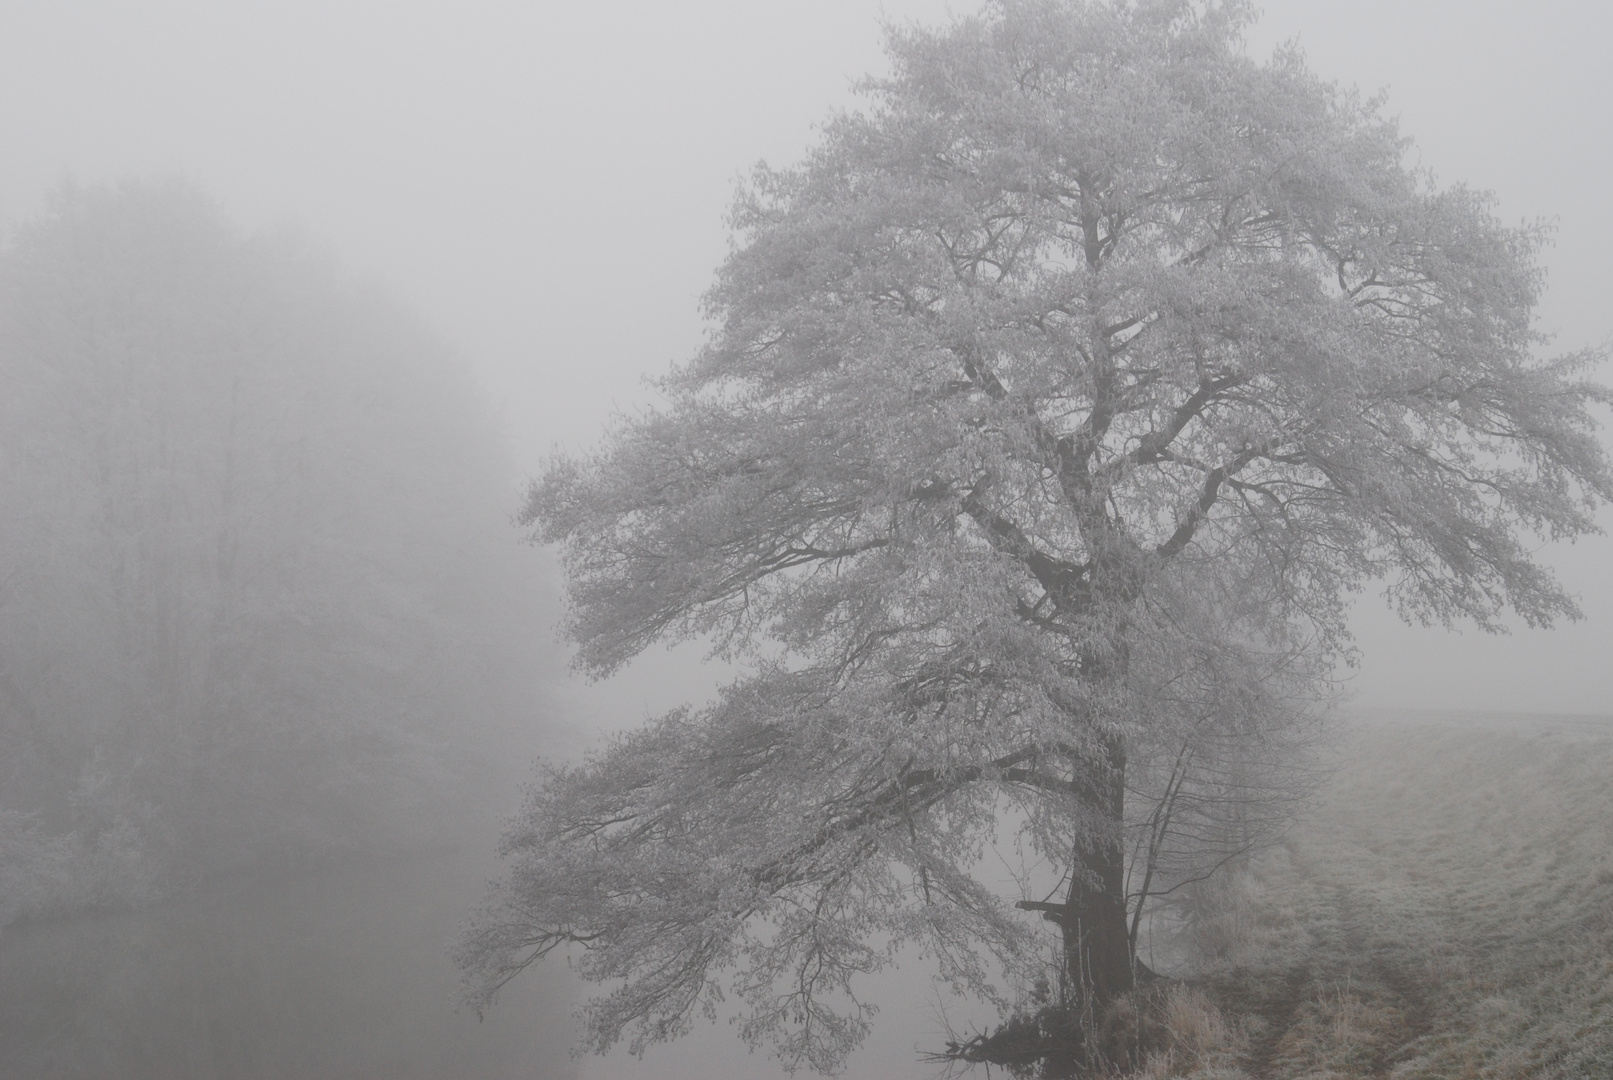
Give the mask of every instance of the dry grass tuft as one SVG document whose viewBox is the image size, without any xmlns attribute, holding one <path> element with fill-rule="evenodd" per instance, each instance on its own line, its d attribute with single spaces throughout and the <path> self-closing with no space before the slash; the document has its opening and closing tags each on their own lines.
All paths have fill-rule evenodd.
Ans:
<svg viewBox="0 0 1613 1080">
<path fill-rule="evenodd" d="M 1230 1043 L 1229 1031 L 1221 1013 L 1201 990 L 1187 986 L 1176 986 L 1170 991 L 1165 1008 L 1165 1023 L 1172 1050 L 1196 1058 L 1203 1058 L 1212 1053 L 1226 1048 Z"/>
<path fill-rule="evenodd" d="M 1162 1029 L 1159 1048 L 1148 1054 L 1135 1076 L 1140 1080 L 1164 1080 L 1169 1077 L 1223 1077 L 1227 1080 L 1246 1080 L 1246 1075 L 1235 1067 L 1241 1042 L 1220 1011 L 1202 990 L 1183 984 L 1173 984 L 1155 1005 Z"/>
</svg>

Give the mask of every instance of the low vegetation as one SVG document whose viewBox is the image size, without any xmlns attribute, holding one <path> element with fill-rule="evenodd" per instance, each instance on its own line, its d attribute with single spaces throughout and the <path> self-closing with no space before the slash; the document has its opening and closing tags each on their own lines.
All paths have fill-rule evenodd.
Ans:
<svg viewBox="0 0 1613 1080">
<path fill-rule="evenodd" d="M 1512 718 L 1508 722 L 1378 716 L 1351 728 L 1340 746 L 1339 770 L 1316 807 L 1285 840 L 1219 886 L 1218 913 L 1170 943 L 1159 963 L 1186 976 L 1154 997 L 1143 1034 L 1154 1046 L 1136 1075 L 1224 1080 L 1350 1080 L 1367 1077 L 1571 1080 L 1613 1075 L 1613 722 Z"/>
</svg>

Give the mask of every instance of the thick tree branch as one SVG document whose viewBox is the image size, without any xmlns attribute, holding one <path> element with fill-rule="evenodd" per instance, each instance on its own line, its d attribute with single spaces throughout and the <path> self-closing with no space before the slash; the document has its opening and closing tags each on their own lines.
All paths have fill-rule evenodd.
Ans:
<svg viewBox="0 0 1613 1080">
<path fill-rule="evenodd" d="M 1214 468 L 1206 475 L 1199 498 L 1191 507 L 1172 535 L 1155 549 L 1155 554 L 1162 558 L 1170 558 L 1180 553 L 1190 542 L 1217 500 L 1221 487 L 1228 477 L 1233 476 L 1261 453 L 1260 448 L 1246 448 L 1225 465 Z"/>
<path fill-rule="evenodd" d="M 977 491 L 972 491 L 961 501 L 963 511 L 982 528 L 993 548 L 1020 561 L 1061 609 L 1078 607 L 1088 567 L 1046 554 L 1039 550 L 1017 524 L 986 506 Z"/>
<path fill-rule="evenodd" d="M 1169 447 L 1193 419 L 1197 418 L 1218 395 L 1245 382 L 1246 378 L 1241 375 L 1227 375 L 1218 379 L 1206 380 L 1185 400 L 1176 408 L 1164 426 L 1142 438 L 1123 460 L 1136 465 L 1149 464 L 1162 460 Z"/>
</svg>

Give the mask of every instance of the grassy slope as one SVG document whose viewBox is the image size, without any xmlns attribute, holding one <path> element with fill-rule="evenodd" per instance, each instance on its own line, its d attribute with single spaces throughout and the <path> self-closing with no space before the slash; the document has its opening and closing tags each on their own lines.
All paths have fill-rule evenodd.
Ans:
<svg viewBox="0 0 1613 1080">
<path fill-rule="evenodd" d="M 1438 723 L 1401 719 L 1362 723 L 1345 738 L 1339 771 L 1318 806 L 1279 848 L 1259 857 L 1242 883 L 1220 929 L 1235 944 L 1228 959 L 1193 982 L 1217 1007 L 1196 1010 L 1185 998 L 1178 1049 L 1146 1070 L 1156 1076 L 1328 1080 L 1378 1076 L 1442 1078 L 1613 1078 L 1613 725 L 1568 722 Z"/>
</svg>

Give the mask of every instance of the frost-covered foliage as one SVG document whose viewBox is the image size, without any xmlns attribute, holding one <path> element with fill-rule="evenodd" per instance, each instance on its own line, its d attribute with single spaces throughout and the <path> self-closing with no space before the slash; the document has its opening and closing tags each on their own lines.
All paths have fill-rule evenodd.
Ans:
<svg viewBox="0 0 1613 1080">
<path fill-rule="evenodd" d="M 1033 962 L 1029 930 L 973 876 L 1006 797 L 1055 891 L 1018 899 L 1059 926 L 1058 1007 L 1089 1015 L 1131 985 L 1130 924 L 1142 894 L 1186 881 L 1271 831 L 1272 811 L 1297 789 L 1272 770 L 1303 760 L 1303 725 L 1343 636 L 1344 595 L 1379 577 L 1410 617 L 1491 621 L 1505 608 L 1538 625 L 1574 611 L 1519 532 L 1580 533 L 1613 484 L 1586 405 L 1602 393 L 1574 375 L 1589 358 L 1535 359 L 1536 234 L 1498 224 L 1480 194 L 1436 188 L 1402 164 L 1407 144 L 1374 107 L 1315 79 L 1291 53 L 1261 65 L 1242 53 L 1243 4 L 1008 0 L 941 30 L 897 29 L 888 40 L 894 74 L 868 85 L 869 108 L 828 123 L 821 145 L 797 168 L 757 171 L 734 210 L 736 244 L 708 297 L 711 343 L 661 383 L 668 407 L 623 422 L 594 455 L 554 460 L 527 505 L 536 540 L 564 545 L 578 664 L 605 676 L 653 642 L 704 636 L 754 668 L 706 711 L 673 714 L 541 782 L 506 838 L 509 871 L 461 944 L 477 1006 L 540 954 L 580 944 L 584 973 L 613 987 L 588 1010 L 591 1045 L 669 1039 L 718 999 L 726 972 L 746 1004 L 745 1036 L 772 1039 L 786 1063 L 832 1070 L 867 1028 L 854 983 L 902 940 L 921 940 L 945 977 L 990 993 L 991 957 L 1015 974 Z M 1127 817 L 1140 844 L 1127 874 Z"/>
<path fill-rule="evenodd" d="M 178 185 L 129 183 L 111 188 L 64 189 L 0 251 L 0 664 L 0 812 L 13 813 L 0 836 L 10 913 L 147 895 L 151 884 L 277 856 L 306 856 L 430 834 L 449 780 L 475 757 L 473 733 L 509 704 L 512 685 L 493 658 L 511 583 L 497 541 L 506 513 L 506 461 L 472 387 L 447 350 L 387 299 L 346 282 L 295 241 L 238 237 L 201 196 Z M 127 854 L 127 888 L 83 883 L 111 870 L 116 852 Z M 16 899 L 50 887 L 55 899 Z"/>
</svg>

